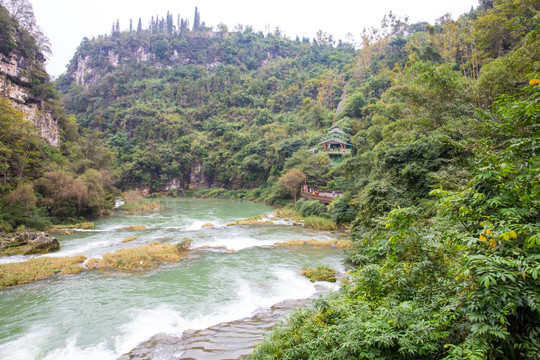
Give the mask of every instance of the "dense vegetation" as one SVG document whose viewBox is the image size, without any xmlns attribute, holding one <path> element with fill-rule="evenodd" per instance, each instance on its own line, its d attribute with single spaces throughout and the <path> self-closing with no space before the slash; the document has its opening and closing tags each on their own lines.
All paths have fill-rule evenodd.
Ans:
<svg viewBox="0 0 540 360">
<path fill-rule="evenodd" d="M 99 136 L 86 132 L 81 136 L 74 116 L 67 116 L 60 104 L 58 96 L 44 69 L 42 47 L 28 31 L 19 24 L 18 20 L 27 24 L 34 19 L 30 4 L 30 13 L 18 19 L 11 16 L 5 8 L 0 5 L 0 35 L 1 43 L 0 52 L 5 56 L 15 53 L 23 64 L 27 64 L 28 83 L 15 78 L 11 80 L 20 86 L 29 89 L 34 101 L 44 101 L 44 111 L 50 111 L 57 120 L 61 128 L 62 138 L 62 148 L 56 148 L 47 144 L 30 123 L 24 120 L 21 112 L 15 109 L 6 98 L 0 98 L 0 230 L 7 231 L 25 227 L 39 229 L 58 221 L 75 220 L 80 216 L 87 216 L 97 214 L 111 206 L 111 198 L 107 199 L 107 195 L 113 192 L 111 166 L 114 158 L 113 153 L 103 146 Z"/>
<path fill-rule="evenodd" d="M 162 190 L 175 182 L 186 189 L 192 175 L 199 186 L 219 186 L 227 188 L 250 188 L 272 184 L 279 177 L 287 159 L 298 150 L 316 144 L 323 133 L 319 132 L 331 124 L 333 111 L 338 105 L 346 80 L 344 70 L 351 65 L 355 52 L 351 45 L 332 46 L 326 34 L 320 33 L 316 43 L 310 43 L 308 39 L 292 41 L 284 38 L 278 31 L 265 36 L 248 26 L 229 33 L 223 26 L 218 33 L 203 29 L 179 32 L 156 28 L 151 23 L 151 28 L 137 31 L 115 31 L 110 35 L 83 41 L 71 63 L 67 74 L 59 80 L 59 87 L 64 93 L 64 100 L 68 110 L 74 113 L 82 126 L 102 131 L 111 146 L 118 154 L 118 166 L 122 173 L 119 187 L 144 187 L 152 192 Z M 81 76 L 76 71 L 89 65 L 92 70 Z"/>
<path fill-rule="evenodd" d="M 402 37 L 389 34 L 366 44 L 356 59 L 348 97 L 349 101 L 358 97 L 364 105 L 358 113 L 340 114 L 342 119 L 349 115 L 357 155 L 331 170 L 334 175 L 340 174 L 348 187 L 345 197 L 329 207 L 354 208 L 344 220 L 353 222 L 352 237 L 356 244 L 349 257 L 352 269 L 339 292 L 316 301 L 313 307 L 296 312 L 285 324 L 273 332 L 255 351 L 254 359 L 411 359 L 537 359 L 540 348 L 540 251 L 539 177 L 540 63 L 538 17 L 539 5 L 533 1 L 503 1 L 486 2 L 457 21 L 445 19 L 421 32 Z"/>
<path fill-rule="evenodd" d="M 278 32 L 264 36 L 248 27 L 231 34 L 221 27 L 218 33 L 198 29 L 180 32 L 152 26 L 148 30 L 118 32 L 83 42 L 71 65 L 71 73 L 59 81 L 68 109 L 76 114 L 81 125 L 102 131 L 118 155 L 122 178 L 118 186 L 145 186 L 154 192 L 176 179 L 182 187 L 193 181 L 194 169 L 201 169 L 205 180 L 197 185 L 235 189 L 247 186 L 255 190 L 230 192 L 233 196 L 259 197 L 274 203 L 297 196 L 293 186 L 305 178 L 309 186 L 343 190 L 344 194 L 327 207 L 312 201 L 300 201 L 295 208 L 303 215 L 330 219 L 339 224 L 350 223 L 355 247 L 350 250 L 350 272 L 340 292 L 318 300 L 312 308 L 299 311 L 254 351 L 255 359 L 438 358 L 536 358 L 540 346 L 539 275 L 540 270 L 538 129 L 540 60 L 537 1 L 496 0 L 480 2 L 478 7 L 454 21 L 445 15 L 434 24 L 408 24 L 405 18 L 385 17 L 380 30 L 366 30 L 359 53 L 347 45 L 334 46 L 332 38 L 321 32 L 315 40 L 286 40 Z M 306 150 L 314 146 L 333 120 L 350 133 L 355 153 L 336 164 L 323 154 L 313 156 Z M 80 61 L 95 64 L 83 87 L 73 80 Z M 133 61 L 133 55 L 122 56 L 122 51 L 147 53 L 148 61 Z M 120 53 L 115 67 L 105 59 Z M 229 193 L 222 189 L 209 192 L 218 195 Z"/>
<path fill-rule="evenodd" d="M 366 30 L 359 52 L 319 31 L 316 39 L 287 39 L 278 31 L 266 35 L 244 26 L 231 31 L 221 24 L 215 32 L 203 24 L 197 11 L 191 29 L 183 19 L 175 26 L 169 13 L 165 19 L 153 18 L 149 27 L 121 31 L 116 23 L 111 34 L 83 41 L 58 86 L 67 112 L 62 149 L 52 149 L 19 132 L 17 113 L 7 107 L 0 112 L 1 132 L 3 227 L 32 224 L 31 216 L 66 217 L 98 213 L 113 184 L 121 188 L 144 188 L 154 192 L 177 186 L 219 187 L 204 194 L 259 198 L 274 203 L 285 203 L 296 196 L 295 185 L 305 180 L 312 187 L 325 187 L 345 192 L 330 205 L 300 200 L 295 207 L 302 215 L 349 225 L 355 245 L 350 251 L 350 271 L 340 291 L 318 300 L 312 308 L 299 310 L 260 345 L 252 356 L 257 359 L 372 358 L 411 359 L 534 359 L 540 351 L 540 258 L 539 169 L 540 33 L 538 29 L 540 5 L 534 0 L 481 0 L 479 6 L 455 21 L 444 15 L 434 24 L 413 24 L 389 14 L 378 29 Z M 333 121 L 348 131 L 355 151 L 336 164 L 324 154 L 313 155 L 307 150 L 315 146 Z"/>
</svg>

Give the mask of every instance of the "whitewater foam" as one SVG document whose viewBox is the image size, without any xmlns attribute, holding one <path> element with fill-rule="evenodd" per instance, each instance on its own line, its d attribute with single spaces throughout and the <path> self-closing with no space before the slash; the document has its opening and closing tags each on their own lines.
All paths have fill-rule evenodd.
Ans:
<svg viewBox="0 0 540 360">
<path fill-rule="evenodd" d="M 134 309 L 131 311 L 133 315 L 131 321 L 121 326 L 120 330 L 123 334 L 115 338 L 115 349 L 118 356 L 127 352 L 143 341 L 158 333 L 174 333 L 183 332 L 186 328 L 187 321 L 183 318 L 179 312 L 166 305 L 153 309 Z"/>
<path fill-rule="evenodd" d="M 0 359 L 7 360 L 36 359 L 43 345 L 47 343 L 51 329 L 46 327 L 34 326 L 28 332 L 28 333 L 21 337 L 4 344 L 0 344 Z"/>
<path fill-rule="evenodd" d="M 221 237 L 205 241 L 198 242 L 197 245 L 199 247 L 215 247 L 217 248 L 222 247 L 234 251 L 238 251 L 249 248 L 255 247 L 270 246 L 276 242 L 273 240 L 259 240 L 253 237 L 241 236 L 234 236 L 225 238 Z"/>
<path fill-rule="evenodd" d="M 66 345 L 62 348 L 58 348 L 48 353 L 42 360 L 87 360 L 104 359 L 102 360 L 114 359 L 118 357 L 112 350 L 108 349 L 105 341 L 98 344 L 86 347 L 77 346 L 77 337 L 73 336 L 66 340 Z"/>
</svg>

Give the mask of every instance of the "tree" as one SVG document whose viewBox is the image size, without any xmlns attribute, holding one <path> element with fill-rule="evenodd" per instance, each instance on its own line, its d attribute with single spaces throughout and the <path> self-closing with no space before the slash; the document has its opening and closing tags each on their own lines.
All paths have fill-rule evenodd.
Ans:
<svg viewBox="0 0 540 360">
<path fill-rule="evenodd" d="M 539 286 L 540 252 L 540 207 L 538 201 L 540 197 L 540 157 L 538 150 L 540 102 L 540 88 L 531 80 L 532 85 L 516 96 L 503 96 L 495 104 L 496 114 L 486 114 L 485 125 L 490 135 L 480 143 L 471 182 L 460 192 L 433 191 L 433 193 L 444 196 L 441 204 L 446 213 L 462 225 L 463 230 L 456 240 L 462 241 L 468 255 L 463 257 L 460 277 L 463 282 L 458 293 L 462 305 L 457 312 L 464 318 L 462 332 L 465 337 L 459 345 L 452 347 L 449 359 L 477 358 L 508 359 L 538 358 L 538 329 L 540 325 L 540 314 L 538 305 L 540 298 Z"/>
<path fill-rule="evenodd" d="M 364 96 L 360 93 L 355 93 L 348 97 L 345 103 L 344 114 L 350 117 L 354 118 L 358 118 L 362 116 L 363 112 L 363 108 L 366 104 Z"/>
<path fill-rule="evenodd" d="M 137 33 L 140 33 L 142 30 L 142 21 L 140 17 L 139 18 L 139 19 L 137 27 Z"/>
<path fill-rule="evenodd" d="M 51 55 L 50 43 L 48 38 L 43 33 L 41 29 L 37 24 L 34 16 L 32 4 L 27 0 L 0 0 L 0 5 L 4 6 L 9 12 L 12 18 L 18 22 L 23 29 L 33 36 L 41 52 L 47 55 Z"/>
<path fill-rule="evenodd" d="M 222 39 L 224 39 L 226 38 L 229 31 L 228 26 L 222 22 L 221 22 L 217 25 L 217 29 L 220 34 Z"/>
<path fill-rule="evenodd" d="M 193 25 L 192 30 L 194 31 L 199 30 L 200 26 L 200 14 L 197 7 L 195 7 L 195 11 Z"/>
<path fill-rule="evenodd" d="M 75 179 L 70 175 L 62 171 L 47 172 L 37 183 L 37 190 L 42 196 L 39 204 L 46 208 L 50 216 L 62 218 L 80 214 L 84 206 L 88 205 L 88 188 L 82 179 Z"/>
<path fill-rule="evenodd" d="M 25 176 L 32 174 L 40 162 L 39 153 L 42 143 L 39 137 L 36 133 L 36 129 L 27 121 L 23 119 L 22 113 L 13 108 L 7 99 L 0 99 L 0 193 L 7 189 Z"/>
<path fill-rule="evenodd" d="M 305 181 L 306 177 L 304 173 L 302 173 L 299 169 L 294 168 L 289 170 L 289 171 L 279 178 L 278 182 L 286 188 L 289 192 L 293 198 L 293 199 L 296 204 L 297 194 L 298 190 L 301 184 Z"/>
<path fill-rule="evenodd" d="M 173 17 L 169 12 L 167 12 L 166 23 L 166 29 L 167 33 L 172 34 L 174 30 L 174 26 Z"/>
</svg>

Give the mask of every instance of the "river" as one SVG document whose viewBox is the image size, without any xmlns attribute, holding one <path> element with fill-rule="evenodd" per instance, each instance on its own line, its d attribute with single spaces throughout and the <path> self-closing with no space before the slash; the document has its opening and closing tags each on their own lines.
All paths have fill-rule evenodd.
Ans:
<svg viewBox="0 0 540 360">
<path fill-rule="evenodd" d="M 125 247 L 137 246 L 154 241 L 177 243 L 185 237 L 192 239 L 192 253 L 187 259 L 147 271 L 125 272 L 110 272 L 88 271 L 75 275 L 52 278 L 0 291 L 0 360 L 45 359 L 49 360 L 116 359 L 160 332 L 180 336 L 187 330 L 208 328 L 217 324 L 249 317 L 287 299 L 301 299 L 311 297 L 316 291 L 316 285 L 301 275 L 301 268 L 324 264 L 343 271 L 343 250 L 308 247 L 287 248 L 275 246 L 276 242 L 297 239 L 333 239 L 337 235 L 293 225 L 284 221 L 276 221 L 271 225 L 225 226 L 230 222 L 243 218 L 272 213 L 273 208 L 258 203 L 230 200 L 200 199 L 162 199 L 162 209 L 158 212 L 130 215 L 121 212 L 96 221 L 94 230 L 77 231 L 70 235 L 57 236 L 62 248 L 52 256 L 64 256 L 81 254 L 91 258 Z M 131 225 L 145 225 L 147 230 L 129 233 L 120 229 Z M 16 256 L 1 261 L 24 261 L 28 257 Z M 136 241 L 121 243 L 128 236 L 137 236 Z M 209 222 L 214 226 L 202 226 Z"/>
</svg>

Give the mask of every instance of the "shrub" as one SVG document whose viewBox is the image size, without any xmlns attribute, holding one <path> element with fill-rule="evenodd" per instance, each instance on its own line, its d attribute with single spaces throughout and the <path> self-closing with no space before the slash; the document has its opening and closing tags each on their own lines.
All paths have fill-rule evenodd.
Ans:
<svg viewBox="0 0 540 360">
<path fill-rule="evenodd" d="M 349 204 L 350 200 L 350 194 L 345 194 L 334 199 L 328 207 L 328 211 L 329 215 L 333 221 L 337 224 L 347 223 L 351 223 L 356 217 L 359 210 Z"/>
<path fill-rule="evenodd" d="M 142 269 L 155 266 L 161 263 L 170 262 L 177 262 L 182 258 L 178 247 L 172 244 L 165 244 L 157 242 L 153 242 L 142 246 L 131 248 L 121 249 L 114 252 L 105 254 L 102 259 L 94 258 L 87 262 L 87 268 L 135 270 Z"/>
<path fill-rule="evenodd" d="M 273 213 L 274 216 L 279 217 L 286 219 L 288 219 L 299 220 L 301 217 L 300 213 L 295 210 L 294 208 L 290 207 L 283 207 L 275 210 Z"/>
<path fill-rule="evenodd" d="M 313 200 L 299 199 L 294 208 L 303 216 L 306 217 L 310 216 L 329 217 L 327 210 L 327 208 L 325 204 L 319 201 Z"/>
<path fill-rule="evenodd" d="M 335 277 L 336 272 L 335 270 L 326 265 L 319 265 L 314 268 L 307 268 L 302 270 L 303 275 L 309 278 L 311 282 L 319 281 L 336 282 L 336 275 Z"/>
<path fill-rule="evenodd" d="M 192 239 L 188 238 L 184 238 L 175 246 L 177 247 L 179 251 L 185 251 L 189 250 L 192 244 Z"/>
<path fill-rule="evenodd" d="M 305 226 L 313 228 L 319 230 L 336 230 L 338 227 L 336 223 L 331 219 L 315 216 L 309 216 L 304 219 L 304 222 Z"/>
</svg>

